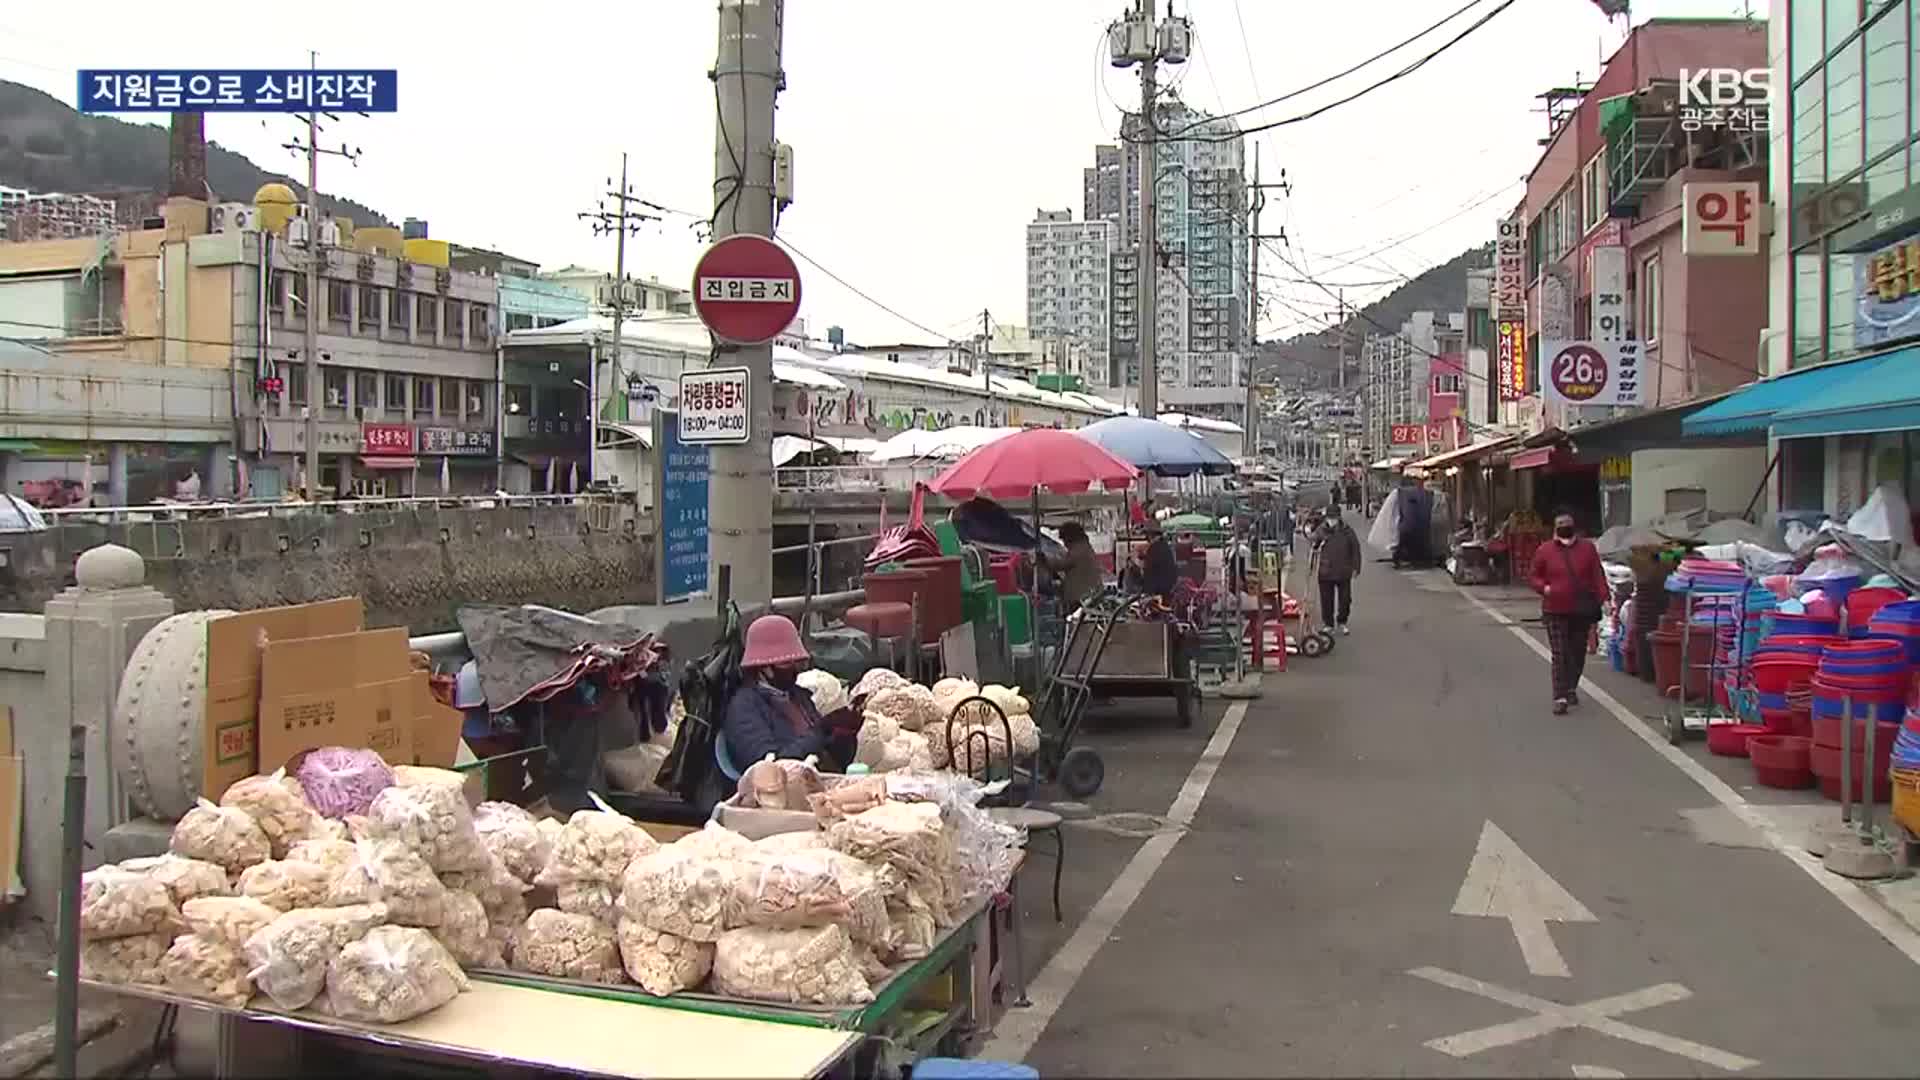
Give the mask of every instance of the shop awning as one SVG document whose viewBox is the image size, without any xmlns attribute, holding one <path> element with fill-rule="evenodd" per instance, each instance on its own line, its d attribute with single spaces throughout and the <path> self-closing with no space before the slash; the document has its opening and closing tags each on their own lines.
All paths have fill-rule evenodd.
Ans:
<svg viewBox="0 0 1920 1080">
<path fill-rule="evenodd" d="M 1522 451 L 1509 459 L 1509 469 L 1516 471 L 1544 467 L 1552 463 L 1556 446 L 1543 446 Z"/>
<path fill-rule="evenodd" d="M 1763 430 L 1771 425 L 1776 414 L 1799 405 L 1852 378 L 1861 370 L 1859 360 L 1804 368 L 1751 384 L 1682 420 L 1682 430 L 1685 435 L 1715 436 Z"/>
<path fill-rule="evenodd" d="M 1487 438 L 1453 450 L 1447 451 L 1410 463 L 1407 468 L 1433 469 L 1457 464 L 1482 457 L 1518 441 L 1512 435 Z"/>
<path fill-rule="evenodd" d="M 1846 378 L 1833 381 L 1816 393 L 1795 396 L 1794 403 L 1773 415 L 1771 427 L 1776 438 L 1803 438 L 1920 429 L 1920 346 L 1914 346 L 1842 365 L 1851 374 Z"/>
<path fill-rule="evenodd" d="M 418 465 L 418 459 L 414 457 L 361 457 L 361 464 L 367 468 L 377 470 L 414 470 Z"/>
</svg>

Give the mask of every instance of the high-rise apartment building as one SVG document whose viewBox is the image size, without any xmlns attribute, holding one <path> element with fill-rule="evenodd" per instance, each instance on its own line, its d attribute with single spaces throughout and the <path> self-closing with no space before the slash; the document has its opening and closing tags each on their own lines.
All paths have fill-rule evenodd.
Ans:
<svg viewBox="0 0 1920 1080">
<path fill-rule="evenodd" d="M 76 238 L 114 232 L 116 228 L 116 203 L 111 199 L 76 193 L 37 193 L 15 188 L 0 189 L 0 239 L 16 242 Z"/>
<path fill-rule="evenodd" d="M 1033 337 L 1072 340 L 1085 344 L 1087 369 L 1099 376 L 1108 371 L 1114 225 L 1106 220 L 1074 221 L 1070 210 L 1041 211 L 1026 228 L 1027 326 Z"/>
</svg>

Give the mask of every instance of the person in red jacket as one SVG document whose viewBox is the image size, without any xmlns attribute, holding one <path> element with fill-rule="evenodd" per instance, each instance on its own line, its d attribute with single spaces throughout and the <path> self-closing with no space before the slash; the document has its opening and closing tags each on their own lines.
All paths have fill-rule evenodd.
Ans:
<svg viewBox="0 0 1920 1080">
<path fill-rule="evenodd" d="M 1573 514 L 1563 511 L 1555 514 L 1553 540 L 1538 546 L 1529 573 L 1530 584 L 1541 597 L 1541 606 L 1550 646 L 1554 714 L 1562 714 L 1578 702 L 1576 689 L 1584 670 L 1589 638 L 1601 614 L 1601 607 L 1609 589 L 1598 551 L 1591 541 L 1579 535 Z"/>
</svg>

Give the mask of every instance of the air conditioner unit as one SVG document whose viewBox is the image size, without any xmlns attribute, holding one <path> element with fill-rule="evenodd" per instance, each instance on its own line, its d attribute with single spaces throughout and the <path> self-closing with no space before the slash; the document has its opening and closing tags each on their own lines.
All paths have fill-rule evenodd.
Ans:
<svg viewBox="0 0 1920 1080">
<path fill-rule="evenodd" d="M 328 407 L 343 407 L 345 403 L 345 392 L 337 388 L 328 388 L 325 393 L 326 403 Z"/>
<path fill-rule="evenodd" d="M 218 233 L 254 230 L 258 228 L 258 209 L 250 204 L 240 203 L 223 203 L 212 207 L 210 214 L 210 226 L 212 231 Z"/>
<path fill-rule="evenodd" d="M 471 397 L 467 399 L 467 412 L 470 414 L 477 414 L 483 411 L 483 402 L 481 398 L 477 397 Z"/>
<path fill-rule="evenodd" d="M 294 246 L 308 246 L 311 241 L 311 225 L 304 217 L 297 216 L 288 220 L 286 227 L 287 241 Z"/>
<path fill-rule="evenodd" d="M 322 246 L 331 247 L 339 247 L 341 242 L 341 231 L 338 223 L 330 219 L 324 219 L 319 226 L 319 241 Z"/>
</svg>

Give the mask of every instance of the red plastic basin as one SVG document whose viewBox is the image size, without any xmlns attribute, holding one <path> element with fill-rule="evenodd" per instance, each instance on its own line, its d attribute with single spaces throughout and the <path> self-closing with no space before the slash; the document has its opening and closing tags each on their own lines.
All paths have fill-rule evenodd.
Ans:
<svg viewBox="0 0 1920 1080">
<path fill-rule="evenodd" d="M 1769 734 L 1769 729 L 1762 724 L 1711 724 L 1707 730 L 1706 742 L 1710 752 L 1722 756 L 1742 757 L 1748 755 L 1748 740 L 1753 737 Z"/>
</svg>

